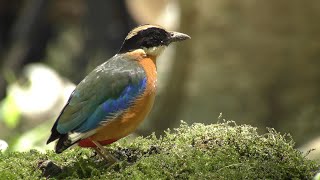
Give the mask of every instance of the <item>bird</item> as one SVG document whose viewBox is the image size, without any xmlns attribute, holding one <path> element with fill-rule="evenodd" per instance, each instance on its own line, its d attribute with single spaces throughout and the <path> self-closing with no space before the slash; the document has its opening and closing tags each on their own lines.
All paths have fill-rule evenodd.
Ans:
<svg viewBox="0 0 320 180">
<path fill-rule="evenodd" d="M 118 53 L 97 67 L 92 71 L 79 83 L 71 94 L 66 104 L 62 109 L 51 130 L 51 134 L 46 143 L 48 144 L 56 140 L 55 152 L 59 154 L 70 147 L 77 145 L 81 147 L 91 147 L 103 158 L 111 164 L 118 160 L 102 146 L 110 144 L 132 133 L 146 117 L 152 108 L 155 98 L 157 86 L 157 59 L 164 50 L 170 43 L 191 39 L 187 34 L 173 31 L 169 31 L 158 25 L 154 25 L 146 24 L 133 28 L 125 38 Z"/>
</svg>

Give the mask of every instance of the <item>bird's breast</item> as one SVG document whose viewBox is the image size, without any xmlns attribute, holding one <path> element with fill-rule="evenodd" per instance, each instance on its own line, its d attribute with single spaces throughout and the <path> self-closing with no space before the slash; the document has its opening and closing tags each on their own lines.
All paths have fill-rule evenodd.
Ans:
<svg viewBox="0 0 320 180">
<path fill-rule="evenodd" d="M 157 75 L 155 58 L 147 57 L 139 60 L 139 64 L 142 66 L 145 71 L 146 77 L 147 78 L 146 87 L 143 93 L 138 97 L 134 101 L 130 107 L 126 110 L 120 116 L 113 120 L 107 123 L 98 130 L 96 134 L 91 137 L 93 140 L 102 141 L 109 139 L 119 139 L 126 136 L 134 131 L 137 127 L 145 118 L 149 113 L 153 105 L 156 93 L 157 81 Z"/>
</svg>

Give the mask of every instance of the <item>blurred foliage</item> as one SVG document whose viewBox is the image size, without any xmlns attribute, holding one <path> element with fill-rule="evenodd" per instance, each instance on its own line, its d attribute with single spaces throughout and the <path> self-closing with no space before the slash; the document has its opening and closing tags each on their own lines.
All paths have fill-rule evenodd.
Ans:
<svg viewBox="0 0 320 180">
<path fill-rule="evenodd" d="M 47 122 L 39 125 L 20 135 L 19 136 L 14 142 L 11 142 L 9 149 L 9 150 L 14 151 L 20 151 L 20 152 L 24 151 L 28 151 L 32 149 L 35 149 L 39 151 L 44 152 L 44 149 L 48 149 L 52 147 L 54 145 L 53 144 L 46 146 L 45 141 L 47 138 L 48 129 L 52 126 L 51 122 Z"/>
<path fill-rule="evenodd" d="M 4 99 L 3 99 L 0 105 L 0 120 L 3 120 L 5 125 L 9 128 L 11 129 L 15 128 L 18 124 L 20 119 L 20 111 L 16 104 L 13 96 L 8 96 Z"/>
<path fill-rule="evenodd" d="M 111 151 L 120 161 L 109 168 L 105 166 L 106 163 L 93 154 L 91 150 L 75 148 L 58 155 L 49 150 L 45 155 L 34 150 L 23 153 L 13 152 L 0 154 L 0 179 L 37 179 L 41 178 L 66 179 L 80 179 L 84 178 L 97 179 L 311 179 L 319 169 L 319 164 L 307 159 L 305 155 L 293 148 L 294 143 L 290 136 L 280 134 L 273 129 L 269 129 L 267 134 L 260 135 L 256 132 L 256 128 L 246 125 L 237 125 L 233 122 L 224 122 L 210 125 L 196 124 L 189 126 L 183 122 L 179 128 L 172 131 L 166 131 L 164 136 L 157 138 L 153 135 L 146 138 L 140 137 L 130 142 L 125 139 L 120 140 L 110 146 Z"/>
<path fill-rule="evenodd" d="M 78 83 L 93 67 L 103 62 L 118 50 L 126 34 L 135 24 L 128 13 L 124 1 L 82 1 L 67 0 L 51 1 L 35 0 L 29 1 L 5 0 L 0 2 L 0 98 L 2 102 L 0 109 L 0 138 L 8 142 L 10 150 L 25 150 L 42 147 L 49 134 L 51 126 L 65 103 L 74 87 L 69 81 Z M 21 85 L 19 81 L 28 83 L 28 87 Z M 48 70 L 40 72 L 40 66 Z M 32 63 L 34 68 L 30 68 Z"/>
</svg>

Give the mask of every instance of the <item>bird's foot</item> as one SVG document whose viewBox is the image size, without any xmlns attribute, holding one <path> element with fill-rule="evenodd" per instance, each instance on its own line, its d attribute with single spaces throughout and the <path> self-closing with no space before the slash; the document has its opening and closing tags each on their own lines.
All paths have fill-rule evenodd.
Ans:
<svg viewBox="0 0 320 180">
<path fill-rule="evenodd" d="M 113 164 L 117 162 L 119 162 L 119 160 L 113 156 L 110 152 L 105 149 L 99 142 L 92 140 L 92 141 L 97 147 L 92 148 L 104 159 L 108 162 L 107 165 L 107 166 L 111 166 Z"/>
</svg>

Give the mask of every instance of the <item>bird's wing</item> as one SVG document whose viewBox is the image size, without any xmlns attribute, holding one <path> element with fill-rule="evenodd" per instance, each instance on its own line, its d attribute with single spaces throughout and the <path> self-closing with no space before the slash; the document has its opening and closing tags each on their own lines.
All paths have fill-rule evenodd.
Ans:
<svg viewBox="0 0 320 180">
<path fill-rule="evenodd" d="M 114 57 L 105 63 L 99 66 L 93 71 L 77 86 L 64 109 L 62 111 L 56 122 L 56 130 L 61 134 L 66 134 L 70 132 L 85 133 L 99 126 L 101 122 L 110 120 L 116 115 L 127 109 L 139 95 L 143 94 L 146 84 L 146 79 L 144 70 L 137 62 L 124 59 L 120 57 Z"/>
</svg>

